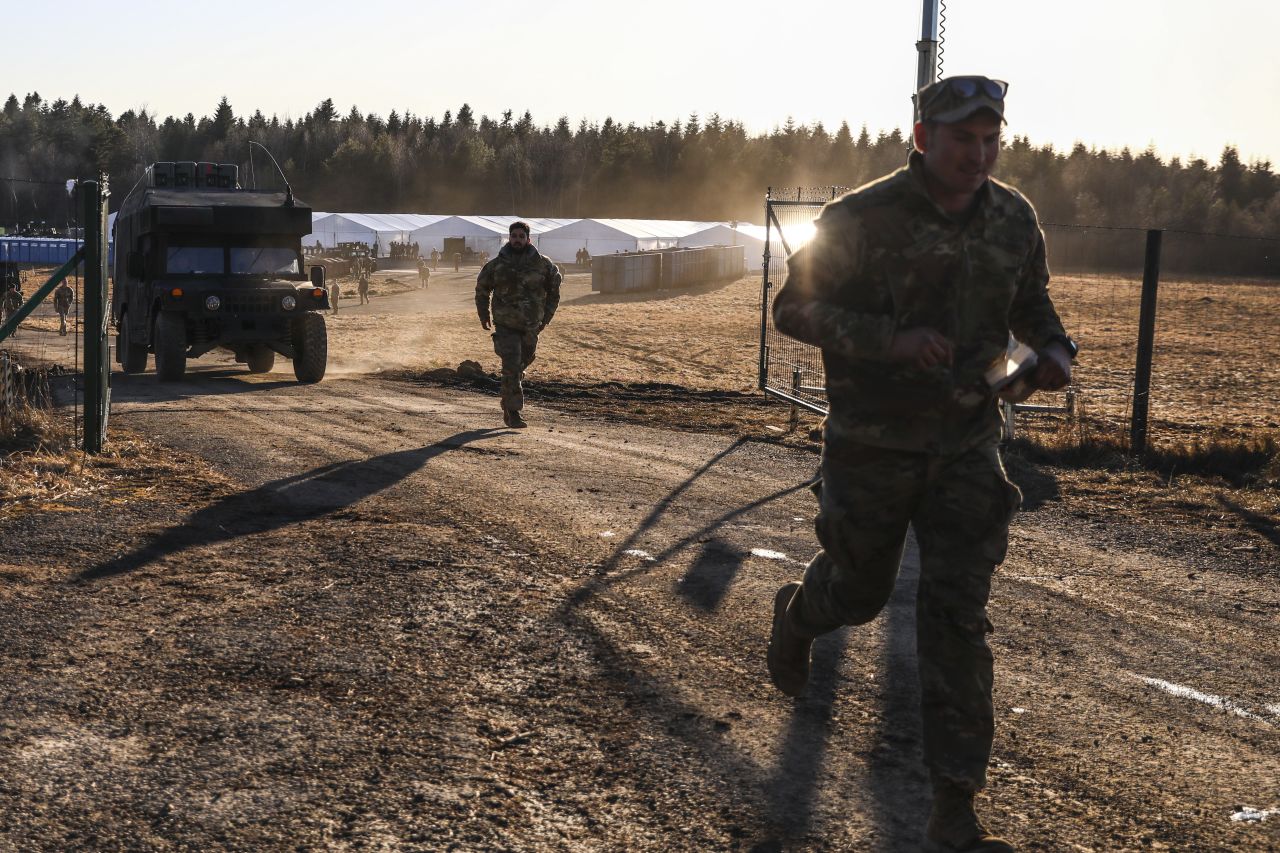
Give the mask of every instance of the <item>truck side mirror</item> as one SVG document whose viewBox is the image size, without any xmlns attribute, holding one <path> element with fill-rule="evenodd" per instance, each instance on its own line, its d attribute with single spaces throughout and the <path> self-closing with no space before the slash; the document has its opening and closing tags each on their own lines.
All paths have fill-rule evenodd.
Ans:
<svg viewBox="0 0 1280 853">
<path fill-rule="evenodd" d="M 325 268 L 321 265 L 313 265 L 310 269 L 310 279 L 313 287 L 323 289 L 325 286 Z"/>
<path fill-rule="evenodd" d="M 141 279 L 145 277 L 145 269 L 144 258 L 141 252 L 134 251 L 130 251 L 127 257 L 127 271 L 130 278 Z"/>
</svg>

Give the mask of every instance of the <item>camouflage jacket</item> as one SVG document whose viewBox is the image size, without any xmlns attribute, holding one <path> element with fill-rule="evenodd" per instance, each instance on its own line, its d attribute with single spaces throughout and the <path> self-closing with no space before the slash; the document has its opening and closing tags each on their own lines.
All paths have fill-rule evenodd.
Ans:
<svg viewBox="0 0 1280 853">
<path fill-rule="evenodd" d="M 963 218 L 952 218 L 936 205 L 925 189 L 921 156 L 913 152 L 908 166 L 827 204 L 817 220 L 815 237 L 789 257 L 787 280 L 774 301 L 773 318 L 780 332 L 822 348 L 830 410 L 825 437 L 829 447 L 845 442 L 932 453 L 955 453 L 999 437 L 998 405 L 984 382 L 983 372 L 1005 354 L 1010 333 L 1038 351 L 1064 332 L 1047 290 L 1049 275 L 1043 236 L 1033 206 L 1012 187 L 991 179 L 979 192 L 972 212 Z M 886 359 L 895 331 L 921 326 L 931 327 L 952 341 L 954 363 L 926 370 Z"/>
<path fill-rule="evenodd" d="M 495 325 L 526 331 L 533 331 L 550 322 L 558 306 L 562 276 L 556 265 L 530 245 L 519 255 L 507 243 L 492 260 L 485 264 L 478 276 L 475 294 L 477 310 L 481 321 L 490 320 L 490 302 L 492 302 L 492 320 Z"/>
</svg>

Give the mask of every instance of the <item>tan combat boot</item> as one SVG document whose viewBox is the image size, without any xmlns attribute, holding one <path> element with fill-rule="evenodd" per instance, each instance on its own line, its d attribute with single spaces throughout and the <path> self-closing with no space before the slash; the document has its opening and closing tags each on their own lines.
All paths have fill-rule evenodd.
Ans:
<svg viewBox="0 0 1280 853">
<path fill-rule="evenodd" d="M 767 656 L 767 666 L 773 685 L 787 696 L 797 697 L 802 693 L 809 677 L 812 639 L 798 635 L 787 614 L 788 608 L 796 594 L 803 586 L 798 582 L 791 582 L 782 586 L 775 596 L 772 627 Z"/>
<path fill-rule="evenodd" d="M 523 429 L 527 427 L 527 423 L 522 418 L 519 410 L 510 410 L 504 409 L 504 423 L 509 427 L 517 429 Z"/>
<path fill-rule="evenodd" d="M 927 849 L 931 853 L 1013 853 L 1014 849 L 1010 843 L 988 832 L 976 814 L 974 803 L 974 793 L 954 785 L 942 783 L 935 786 L 933 805 L 926 831 Z"/>
</svg>

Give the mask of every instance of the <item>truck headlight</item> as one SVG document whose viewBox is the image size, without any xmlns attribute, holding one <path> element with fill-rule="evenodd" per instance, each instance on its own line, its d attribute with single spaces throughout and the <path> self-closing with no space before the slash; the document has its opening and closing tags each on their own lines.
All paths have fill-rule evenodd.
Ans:
<svg viewBox="0 0 1280 853">
<path fill-rule="evenodd" d="M 296 307 L 297 303 L 295 296 L 291 295 L 287 295 L 282 298 L 281 303 L 283 310 L 290 311 Z"/>
<path fill-rule="evenodd" d="M 220 298 L 216 295 L 209 295 L 205 301 L 205 308 L 210 311 L 215 311 L 219 310 L 221 303 Z"/>
</svg>

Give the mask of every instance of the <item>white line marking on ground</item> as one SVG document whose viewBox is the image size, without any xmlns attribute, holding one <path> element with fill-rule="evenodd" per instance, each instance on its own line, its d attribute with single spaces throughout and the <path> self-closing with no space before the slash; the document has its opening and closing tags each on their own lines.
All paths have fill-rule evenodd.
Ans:
<svg viewBox="0 0 1280 853">
<path fill-rule="evenodd" d="M 1227 711 L 1240 717 L 1266 723 L 1266 720 L 1237 703 L 1229 699 L 1211 694 L 1204 693 L 1189 687 L 1150 677 L 1137 675 L 1137 678 L 1150 686 L 1155 687 L 1177 697 L 1189 699 L 1196 701 Z"/>
<path fill-rule="evenodd" d="M 798 565 L 806 565 L 805 563 L 788 557 L 785 553 L 773 550 L 762 548 L 752 548 L 750 552 L 752 556 L 773 560 L 792 563 Z"/>
</svg>

